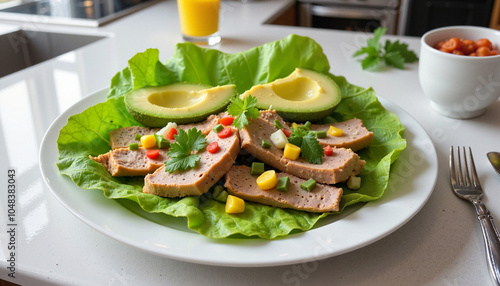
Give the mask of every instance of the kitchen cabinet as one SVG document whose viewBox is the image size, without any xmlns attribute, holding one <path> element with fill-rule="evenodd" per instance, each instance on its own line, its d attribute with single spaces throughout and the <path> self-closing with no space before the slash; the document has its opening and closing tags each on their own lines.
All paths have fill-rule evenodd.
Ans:
<svg viewBox="0 0 500 286">
<path fill-rule="evenodd" d="M 490 22 L 490 28 L 500 30 L 500 0 L 495 0 L 495 2 L 492 10 Z"/>
<path fill-rule="evenodd" d="M 412 36 L 421 36 L 426 32 L 432 29 L 446 26 L 459 25 L 471 25 L 488 27 L 490 24 L 491 12 L 495 0 L 411 0 L 408 6 L 408 19 L 405 34 Z"/>
</svg>

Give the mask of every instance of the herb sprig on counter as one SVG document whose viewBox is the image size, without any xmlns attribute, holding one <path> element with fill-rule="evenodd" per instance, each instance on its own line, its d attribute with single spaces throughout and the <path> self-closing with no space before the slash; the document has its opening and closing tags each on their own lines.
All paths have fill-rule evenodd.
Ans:
<svg viewBox="0 0 500 286">
<path fill-rule="evenodd" d="M 176 142 L 171 144 L 169 152 L 166 155 L 172 159 L 165 161 L 165 170 L 170 173 L 177 171 L 187 170 L 194 167 L 199 160 L 200 162 L 200 156 L 192 153 L 204 149 L 206 144 L 206 139 L 204 135 L 194 127 L 185 132 L 183 129 L 179 129 L 178 134 L 174 136 Z"/>
<path fill-rule="evenodd" d="M 227 111 L 230 115 L 236 117 L 232 125 L 239 129 L 243 129 L 249 122 L 249 120 L 257 118 L 260 114 L 259 110 L 255 107 L 257 103 L 257 98 L 253 97 L 254 96 L 249 96 L 242 100 L 237 96 L 232 98 L 231 99 L 231 104 L 228 106 Z"/>
<path fill-rule="evenodd" d="M 362 67 L 364 70 L 376 68 L 381 61 L 385 61 L 386 64 L 400 69 L 404 69 L 404 63 L 412 63 L 418 60 L 418 58 L 414 52 L 408 49 L 408 45 L 397 40 L 393 42 L 386 40 L 384 47 L 380 42 L 380 37 L 386 33 L 387 29 L 379 27 L 374 32 L 374 37 L 367 40 L 367 45 L 354 53 L 353 57 L 355 57 L 366 54 L 367 55 L 362 61 Z"/>
</svg>

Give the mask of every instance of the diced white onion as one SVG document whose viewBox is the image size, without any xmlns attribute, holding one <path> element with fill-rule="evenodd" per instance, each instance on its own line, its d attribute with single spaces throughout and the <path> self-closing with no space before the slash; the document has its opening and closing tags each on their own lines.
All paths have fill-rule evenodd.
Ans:
<svg viewBox="0 0 500 286">
<path fill-rule="evenodd" d="M 353 176 L 352 176 L 348 179 L 347 184 L 348 188 L 353 189 L 359 189 L 361 185 L 361 177 Z"/>
<path fill-rule="evenodd" d="M 283 149 L 288 141 L 288 139 L 282 130 L 277 130 L 277 131 L 271 134 L 270 138 L 273 144 L 278 148 Z"/>
<path fill-rule="evenodd" d="M 177 124 L 174 122 L 169 122 L 166 126 L 159 130 L 156 134 L 163 136 L 166 140 L 168 138 L 166 137 L 169 131 L 173 128 L 177 128 Z"/>
</svg>

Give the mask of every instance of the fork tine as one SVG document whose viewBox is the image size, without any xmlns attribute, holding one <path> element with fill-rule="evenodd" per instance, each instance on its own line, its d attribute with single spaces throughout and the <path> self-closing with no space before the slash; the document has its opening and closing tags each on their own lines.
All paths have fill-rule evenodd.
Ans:
<svg viewBox="0 0 500 286">
<path fill-rule="evenodd" d="M 464 169 L 465 185 L 467 186 L 472 186 L 470 178 L 469 171 L 467 156 L 465 147 L 462 147 L 463 156 L 464 164 Z M 469 149 L 470 151 L 470 146 Z"/>
<path fill-rule="evenodd" d="M 462 162 L 460 152 L 460 148 L 461 147 L 457 146 L 457 158 L 458 164 L 457 162 L 458 170 L 458 182 L 460 185 L 464 185 L 464 178 L 462 168 Z"/>
<path fill-rule="evenodd" d="M 450 173 L 451 183 L 452 185 L 456 185 L 457 181 L 456 182 L 456 177 L 455 162 L 454 157 L 453 146 L 451 146 L 450 149 L 450 159 L 449 163 L 450 167 Z"/>
<path fill-rule="evenodd" d="M 475 186 L 480 186 L 480 183 L 479 178 L 477 174 L 474 161 L 472 152 L 470 147 L 469 146 L 469 151 L 470 163 L 471 173 L 474 185 Z"/>
</svg>

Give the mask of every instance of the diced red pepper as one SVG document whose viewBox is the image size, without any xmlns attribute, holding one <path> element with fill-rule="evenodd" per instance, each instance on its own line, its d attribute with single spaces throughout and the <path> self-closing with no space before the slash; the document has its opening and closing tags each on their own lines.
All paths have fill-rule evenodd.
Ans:
<svg viewBox="0 0 500 286">
<path fill-rule="evenodd" d="M 213 142 L 207 146 L 206 150 L 210 153 L 215 154 L 213 153 L 217 153 L 219 150 L 219 146 L 217 141 L 215 141 Z"/>
<path fill-rule="evenodd" d="M 228 126 L 232 124 L 234 120 L 234 118 L 230 116 L 228 116 L 226 117 L 220 118 L 219 122 L 224 126 Z"/>
<path fill-rule="evenodd" d="M 286 137 L 290 137 L 292 133 L 290 132 L 292 131 L 289 131 L 284 128 L 282 128 L 282 132 L 284 133 Z"/>
<path fill-rule="evenodd" d="M 324 150 L 324 155 L 327 156 L 332 156 L 333 154 L 333 148 L 329 145 L 328 145 L 323 148 Z"/>
<path fill-rule="evenodd" d="M 155 159 L 159 157 L 159 150 L 155 149 L 153 150 L 147 150 L 146 152 L 146 156 L 151 159 Z"/>
<path fill-rule="evenodd" d="M 172 140 L 176 139 L 175 138 L 174 135 L 177 135 L 177 129 L 175 128 L 171 128 L 168 132 L 166 136 L 167 136 L 167 139 Z"/>
<path fill-rule="evenodd" d="M 218 137 L 221 138 L 226 138 L 231 136 L 232 134 L 232 128 L 230 127 L 225 127 L 225 128 L 217 133 Z"/>
</svg>

